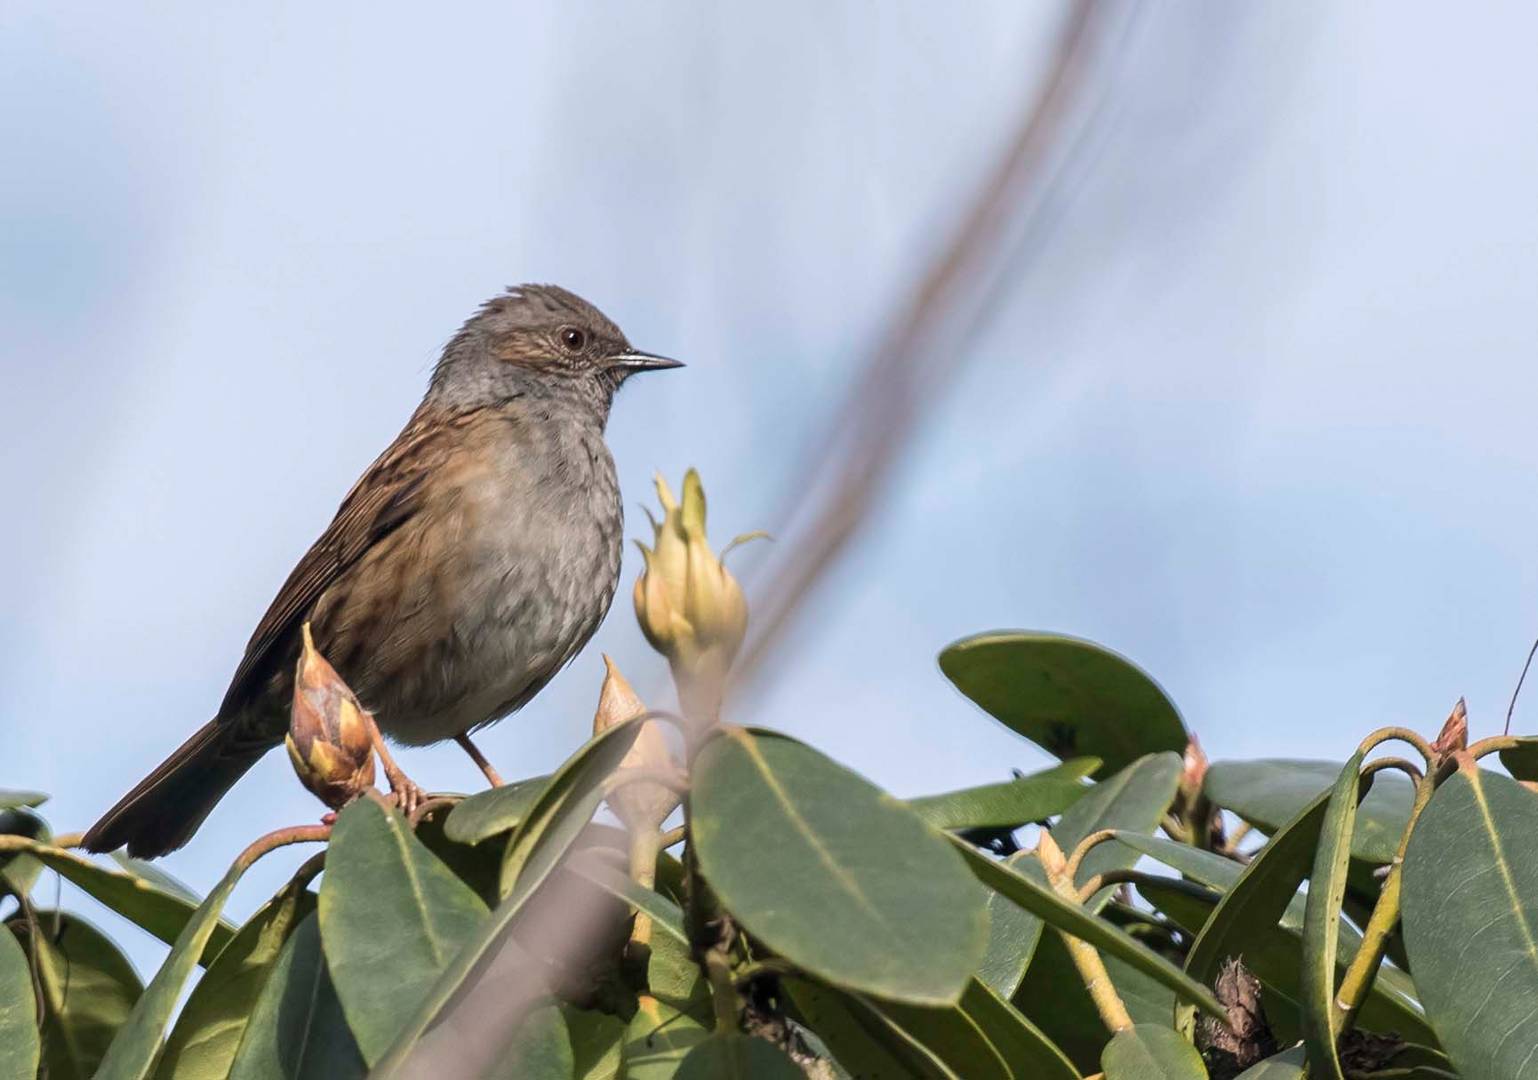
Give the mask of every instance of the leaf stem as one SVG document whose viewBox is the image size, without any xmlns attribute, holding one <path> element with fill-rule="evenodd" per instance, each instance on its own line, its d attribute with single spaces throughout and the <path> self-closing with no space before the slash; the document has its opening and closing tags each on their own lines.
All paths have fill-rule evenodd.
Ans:
<svg viewBox="0 0 1538 1080">
<path fill-rule="evenodd" d="M 1350 1028 L 1367 996 L 1386 952 L 1389 937 L 1399 922 L 1403 862 L 1406 850 L 1419 816 L 1429 802 L 1436 786 L 1435 775 L 1423 775 L 1418 778 L 1409 818 L 1403 831 L 1389 873 L 1363 932 L 1362 942 L 1348 967 L 1335 1000 L 1336 1009 L 1331 1018 L 1333 1028 L 1337 1036 Z"/>
<path fill-rule="evenodd" d="M 1095 947 L 1080 939 L 1060 932 L 1061 938 L 1103 1022 L 1113 1034 L 1133 1027 L 1133 1021 L 1112 982 L 1102 959 Z M 1049 831 L 1043 830 L 1037 852 L 1052 887 L 1063 898 L 1078 903 L 1079 897 L 1071 876 L 1067 873 L 1068 863 Z M 1080 848 L 1098 834 L 1092 834 L 1079 844 Z"/>
</svg>

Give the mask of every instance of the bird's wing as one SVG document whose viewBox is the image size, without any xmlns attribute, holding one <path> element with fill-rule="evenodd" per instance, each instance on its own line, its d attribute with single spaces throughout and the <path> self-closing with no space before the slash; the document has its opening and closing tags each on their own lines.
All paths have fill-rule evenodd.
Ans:
<svg viewBox="0 0 1538 1080">
<path fill-rule="evenodd" d="M 424 482 L 443 461 L 455 432 L 468 417 L 426 418 L 419 414 L 369 467 L 345 497 L 333 521 L 291 572 L 251 637 L 219 711 L 221 716 L 233 715 L 246 700 L 258 693 L 274 662 L 279 662 L 286 643 L 323 593 L 371 547 L 405 523 L 421 508 Z"/>
</svg>

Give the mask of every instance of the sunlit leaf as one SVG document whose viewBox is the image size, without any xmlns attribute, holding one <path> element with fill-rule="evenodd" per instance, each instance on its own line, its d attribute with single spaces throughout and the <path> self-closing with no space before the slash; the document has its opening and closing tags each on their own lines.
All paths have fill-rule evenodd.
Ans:
<svg viewBox="0 0 1538 1080">
<path fill-rule="evenodd" d="M 85 1080 L 96 1075 L 115 1035 L 121 1030 L 141 992 L 141 983 L 132 966 L 108 937 L 82 918 L 54 911 L 38 911 L 34 922 L 16 917 L 8 924 L 36 962 L 42 997 L 41 1063 L 49 1080 Z M 33 1001 L 29 974 L 23 1010 L 30 1013 Z"/>
<path fill-rule="evenodd" d="M 408 1022 L 402 1024 L 394 1040 L 371 1074 L 374 1080 L 397 1075 L 424 1034 L 444 1013 L 446 1008 L 469 984 L 474 973 L 506 939 L 509 928 L 560 860 L 579 839 L 602 798 L 602 783 L 618 766 L 634 741 L 643 717 L 606 728 L 576 752 L 552 776 L 510 838 L 503 866 L 504 884 L 511 878 L 511 889 L 423 996 Z"/>
<path fill-rule="evenodd" d="M 1111 775 L 1142 756 L 1163 751 L 1183 752 L 1190 740 L 1177 709 L 1156 682 L 1129 660 L 1092 642 L 1055 634 L 1021 631 L 998 631 L 973 636 L 954 643 L 939 655 L 940 668 L 963 693 L 1000 721 L 1060 758 L 1088 755 L 1103 759 L 1099 776 Z"/>
<path fill-rule="evenodd" d="M 27 956 L 18 943 L 16 937 L 4 927 L 0 927 L 0 1078 L 7 1080 L 29 1080 L 37 1075 L 40 1050 L 37 1009 L 32 975 Z"/>
<path fill-rule="evenodd" d="M 158 1080 L 219 1080 L 228 1075 L 258 1000 L 289 936 L 304 917 L 314 910 L 315 896 L 298 881 L 286 886 L 250 918 L 208 968 L 183 1007 L 160 1058 L 155 1074 Z"/>
<path fill-rule="evenodd" d="M 1195 1048 L 1170 1027 L 1150 1024 L 1138 1024 L 1117 1033 L 1106 1046 L 1102 1060 L 1106 1080 L 1202 1080 L 1208 1075 L 1204 1063 Z"/>
<path fill-rule="evenodd" d="M 501 833 L 509 832 L 517 827 L 549 781 L 549 776 L 539 776 L 510 783 L 471 795 L 460 801 L 449 813 L 442 830 L 448 838 L 460 844 L 474 844 Z"/>
<path fill-rule="evenodd" d="M 199 905 L 174 891 L 168 891 L 150 880 L 123 870 L 111 870 L 73 851 L 18 839 L 16 845 L 112 910 L 168 944 L 175 944 Z M 195 960 L 209 963 L 234 935 L 234 927 L 218 918 L 209 927 L 205 947 Z M 4 850 L 5 837 L 0 837 L 0 851 Z"/>
<path fill-rule="evenodd" d="M 532 1009 L 520 1022 L 498 1073 L 512 1080 L 570 1080 L 575 1070 L 575 1061 L 570 1036 L 562 1009 L 554 1003 L 547 1003 Z"/>
<path fill-rule="evenodd" d="M 332 833 L 319 900 L 318 914 L 330 976 L 365 1061 L 376 1062 L 416 1011 L 422 999 L 453 958 L 487 920 L 486 904 L 412 835 L 402 815 L 373 799 L 361 798 L 340 812 Z"/>
<path fill-rule="evenodd" d="M 690 799 L 692 839 L 701 869 L 727 910 L 757 939 L 802 969 L 844 987 L 921 1005 L 956 1002 L 981 960 L 986 943 L 986 898 L 946 840 L 897 800 L 803 744 L 778 734 L 725 728 L 701 749 L 695 761 Z"/>
<path fill-rule="evenodd" d="M 1015 827 L 1061 814 L 1092 789 L 1079 779 L 1099 765 L 1097 759 L 1080 758 L 1045 772 L 1007 781 L 910 799 L 907 804 L 930 824 L 939 828 L 958 829 L 992 827 Z M 1079 766 L 1089 766 L 1080 773 Z"/>
<path fill-rule="evenodd" d="M 1403 873 L 1402 912 L 1407 948 L 1426 1009 L 1441 1045 L 1463 1076 L 1527 1080 L 1538 1076 L 1538 940 L 1538 797 L 1511 779 L 1464 767 L 1437 788 L 1410 838 Z"/>
<path fill-rule="evenodd" d="M 641 995 L 637 1010 L 626 1030 L 623 1050 L 624 1076 L 629 1080 L 672 1080 L 683 1060 L 692 1049 L 705 1041 L 710 1035 L 709 1030 L 697 1020 L 669 1004 L 648 995 Z"/>
</svg>

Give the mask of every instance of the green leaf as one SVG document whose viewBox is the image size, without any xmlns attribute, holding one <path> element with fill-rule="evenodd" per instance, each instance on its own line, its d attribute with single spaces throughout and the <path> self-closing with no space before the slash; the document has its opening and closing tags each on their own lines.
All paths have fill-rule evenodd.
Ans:
<svg viewBox="0 0 1538 1080">
<path fill-rule="evenodd" d="M 637 1011 L 627 1027 L 623 1049 L 624 1075 L 628 1080 L 672 1080 L 683 1060 L 691 1050 L 709 1037 L 709 1030 L 694 1018 L 671 1005 L 648 995 L 639 998 Z"/>
<path fill-rule="evenodd" d="M 856 1078 L 909 1077 L 961 1080 L 945 1062 L 865 999 L 806 980 L 787 978 L 781 984 L 801 1020 L 822 1039 L 838 1064 Z"/>
<path fill-rule="evenodd" d="M 509 832 L 518 826 L 550 780 L 550 776 L 538 776 L 477 793 L 460 801 L 449 813 L 443 831 L 449 839 L 461 844 L 474 844 L 501 833 Z"/>
<path fill-rule="evenodd" d="M 1089 754 L 1103 759 L 1099 776 L 1113 774 L 1144 755 L 1167 750 L 1182 754 L 1190 740 L 1176 708 L 1156 682 L 1127 659 L 1095 643 L 1060 635 L 1021 631 L 998 631 L 966 638 L 947 647 L 939 656 L 941 670 L 964 694 L 997 719 L 1060 758 Z"/>
<path fill-rule="evenodd" d="M 579 839 L 602 798 L 602 784 L 624 758 L 646 718 L 636 717 L 605 729 L 576 752 L 554 774 L 511 837 L 503 867 L 504 882 L 511 878 L 512 888 L 441 975 L 422 996 L 419 1006 L 371 1073 L 372 1080 L 384 1080 L 402 1068 L 416 1044 L 472 980 L 479 966 L 503 943 L 510 927 L 532 896 L 572 845 Z"/>
<path fill-rule="evenodd" d="M 1359 749 L 1346 763 L 1334 784 L 1320 830 L 1306 903 L 1300 983 L 1304 1046 L 1312 1069 L 1328 1080 L 1344 1080 L 1344 1072 L 1337 1056 L 1334 1005 L 1337 976 L 1338 927 L 1341 916 L 1351 853 L 1351 840 L 1359 802 L 1370 788 L 1374 776 L 1361 777 L 1364 752 Z"/>
<path fill-rule="evenodd" d="M 487 905 L 413 837 L 402 815 L 367 797 L 350 804 L 338 815 L 332 834 L 317 908 L 330 977 L 364 1059 L 372 1064 L 381 1057 L 453 957 L 487 919 Z"/>
<path fill-rule="evenodd" d="M 1247 966 L 1263 982 L 1297 1002 L 1306 898 L 1296 893 L 1287 905 L 1279 923 L 1266 930 L 1262 927 L 1234 955 L 1242 954 Z M 1402 970 L 1382 965 L 1359 1017 L 1359 1025 L 1371 1030 L 1431 1036 L 1409 976 Z M 1118 841 L 1161 862 L 1200 883 L 1225 893 L 1235 885 L 1245 867 L 1235 861 L 1163 838 L 1121 835 Z M 1351 923 L 1343 919 L 1338 924 L 1339 947 L 1337 962 L 1342 973 L 1361 945 L 1362 935 Z M 1199 932 L 1212 906 L 1208 905 L 1191 932 Z M 1160 908 L 1161 901 L 1140 885 L 1146 899 Z"/>
<path fill-rule="evenodd" d="M 176 1022 L 154 1073 L 161 1080 L 223 1080 L 229 1073 L 257 1003 L 287 940 L 301 920 L 314 911 L 315 898 L 302 881 L 290 882 L 247 921 L 199 980 Z"/>
<path fill-rule="evenodd" d="M 1164 818 L 1175 798 L 1182 771 L 1181 754 L 1161 753 L 1144 757 L 1095 785 L 1091 792 L 1070 809 L 1052 829 L 1052 836 L 1065 853 L 1071 853 L 1080 842 L 1094 832 L 1109 829 L 1130 833 L 1151 833 Z M 1094 875 L 1132 866 L 1138 857 L 1115 844 L 1104 843 L 1089 851 L 1081 864 L 1075 883 L 1081 886 Z M 1088 907 L 1097 911 L 1113 890 L 1102 890 Z"/>
<path fill-rule="evenodd" d="M 1052 830 L 1052 835 L 1067 852 L 1092 833 L 1106 828 L 1150 832 L 1159 824 L 1175 796 L 1181 772 L 1181 760 L 1177 755 L 1159 754 L 1146 757 L 1090 788 Z M 1041 935 L 1041 921 L 993 892 L 989 894 L 990 933 L 984 961 L 978 973 L 985 983 L 1003 996 L 1012 997 L 1024 977 Z M 1088 853 L 1077 879 L 1082 883 L 1095 874 L 1135 864 L 1138 854 L 1116 844 L 1101 844 Z M 1046 877 L 1033 853 L 1021 852 L 1009 858 L 1008 866 L 1033 878 L 1046 889 Z M 1091 912 L 1098 910 L 1115 890 L 1107 887 L 1087 905 Z"/>
<path fill-rule="evenodd" d="M 22 790 L 8 790 L 0 789 L 0 810 L 6 810 L 21 807 L 36 807 L 49 800 L 49 795 L 41 792 Z"/>
<path fill-rule="evenodd" d="M 776 1046 L 764 1039 L 739 1033 L 716 1033 L 694 1047 L 684 1058 L 675 1075 L 678 1080 L 805 1080 L 805 1073 Z"/>
<path fill-rule="evenodd" d="M 367 1075 L 366 1065 L 348 1027 L 327 970 L 318 918 L 313 914 L 303 919 L 285 944 L 276 965 L 258 998 L 229 1075 L 229 1080 L 350 1080 Z"/>
<path fill-rule="evenodd" d="M 992 827 L 1012 828 L 1060 814 L 1092 789 L 1079 779 L 1099 766 L 1097 759 L 1079 758 L 1045 772 L 1002 782 L 908 800 L 908 805 L 933 827 L 951 829 L 982 828 Z"/>
<path fill-rule="evenodd" d="M 1207 773 L 1203 789 L 1210 801 L 1249 822 L 1267 834 L 1274 834 L 1279 826 L 1296 818 L 1305 806 L 1332 788 L 1342 769 L 1342 763 L 1310 760 L 1265 759 L 1253 761 L 1213 763 Z M 1358 810 L 1351 850 L 1354 857 L 1376 865 L 1393 862 L 1414 798 L 1413 784 L 1400 773 L 1381 773 Z"/>
<path fill-rule="evenodd" d="M 562 1006 L 573 1050 L 573 1077 L 577 1080 L 614 1080 L 620 1073 L 626 1024 L 619 1018 L 605 1013 L 582 1009 L 569 1005 Z"/>
<path fill-rule="evenodd" d="M 1204 1063 L 1195 1048 L 1170 1027 L 1151 1024 L 1137 1024 L 1116 1034 L 1107 1045 L 1101 1058 L 1106 1080 L 1202 1080 L 1208 1075 Z"/>
<path fill-rule="evenodd" d="M 42 863 L 33 855 L 23 850 L 7 851 L 0 847 L 0 898 L 9 892 L 19 896 L 27 896 L 43 869 Z M 13 836 L 46 844 L 51 843 L 52 835 L 45 819 L 25 808 L 0 809 L 0 836 Z"/>
<path fill-rule="evenodd" d="M 0 835 L 0 852 L 13 845 L 33 856 L 109 908 L 167 944 L 175 944 L 196 911 L 200 910 L 197 904 L 130 872 L 109 870 L 89 859 L 67 850 L 19 838 L 14 840 Z M 205 963 L 210 962 L 227 945 L 234 934 L 234 926 L 216 919 L 209 928 L 205 948 L 195 960 Z"/>
<path fill-rule="evenodd" d="M 651 889 L 641 886 L 624 871 L 617 868 L 601 857 L 584 852 L 573 858 L 568 865 L 569 871 L 626 902 L 633 908 L 650 916 L 655 926 L 673 936 L 677 941 L 687 944 L 689 939 L 684 926 L 683 913 L 679 905 Z"/>
<path fill-rule="evenodd" d="M 1108 1037 L 1105 1025 L 1059 933 L 1045 933 L 1014 1001 L 1014 1005 L 1033 1020 L 1041 1030 L 1081 1071 L 1100 1072 L 1100 1058 Z M 1171 990 L 1112 956 L 1102 958 L 1112 983 L 1135 1023 L 1168 1023 L 1176 999 Z"/>
<path fill-rule="evenodd" d="M 1164 958 L 1112 925 L 1064 899 L 1049 887 L 1001 863 L 996 862 L 960 841 L 955 841 L 973 871 L 984 884 L 999 892 L 1057 929 L 1087 942 L 1107 956 L 1115 956 L 1215 1016 L 1224 1017 L 1225 1012 L 1206 986 L 1195 981 Z"/>
<path fill-rule="evenodd" d="M 1526 1080 L 1538 1076 L 1538 1008 L 1538 798 L 1513 780 L 1463 767 L 1437 789 L 1411 836 L 1403 871 L 1402 913 L 1406 942 L 1417 984 L 1440 1043 L 1463 1076 Z"/>
<path fill-rule="evenodd" d="M 1077 1080 L 1079 1074 L 1062 1049 L 1029 1019 L 975 978 L 963 998 L 962 1007 L 1005 1061 L 1014 1077 L 1033 1080 Z"/>
<path fill-rule="evenodd" d="M 29 961 L 12 933 L 0 928 L 0 1080 L 32 1080 L 37 1074 L 40 1052 L 37 1006 Z"/>
<path fill-rule="evenodd" d="M 27 954 L 35 958 L 42 990 L 41 1064 L 49 1080 L 83 1080 L 95 1076 L 113 1038 L 127 1019 L 141 991 L 141 983 L 132 966 L 108 937 L 82 918 L 54 911 L 37 911 L 35 925 L 19 917 L 8 924 L 27 946 Z M 32 995 L 29 984 L 22 1008 L 24 1018 L 30 1022 Z"/>
<path fill-rule="evenodd" d="M 1042 935 L 1043 924 L 1040 919 L 996 891 L 988 890 L 989 937 L 983 961 L 977 972 L 978 979 L 1005 999 L 1015 996 Z M 1047 875 L 1032 852 L 1019 852 L 1007 859 L 1007 864 L 1020 873 L 1030 876 L 1045 888 Z"/>
<path fill-rule="evenodd" d="M 574 1054 L 563 1011 L 557 1004 L 547 1003 L 533 1009 L 522 1019 L 507 1051 L 505 1065 L 499 1072 L 513 1080 L 570 1080 L 575 1070 Z"/>
<path fill-rule="evenodd" d="M 945 840 L 900 802 L 802 743 L 773 733 L 724 728 L 700 750 L 694 765 L 690 798 L 692 839 L 700 868 L 725 907 L 756 939 L 804 970 L 843 987 L 917 1004 L 945 1004 L 957 1001 L 983 957 L 987 936 L 985 897 Z"/>
<path fill-rule="evenodd" d="M 135 1005 L 131 1015 L 115 1037 L 95 1080 L 141 1080 L 149 1076 L 161 1044 L 162 1035 L 171 1018 L 186 981 L 202 956 L 213 957 L 212 939 L 220 926 L 219 913 L 250 862 L 242 855 L 234 864 L 203 903 L 188 918 L 171 951 Z"/>
<path fill-rule="evenodd" d="M 1268 1058 L 1252 1066 L 1240 1075 L 1236 1080 L 1307 1080 L 1305 1069 L 1306 1053 L 1305 1048 L 1299 1045 Z"/>
<path fill-rule="evenodd" d="M 182 898 L 195 907 L 202 902 L 203 898 L 181 880 L 150 862 L 132 857 L 123 852 L 119 851 L 111 853 L 110 858 L 120 866 L 125 872 L 154 886 L 166 893 Z"/>
<path fill-rule="evenodd" d="M 1514 779 L 1526 781 L 1538 780 L 1538 737 L 1526 736 L 1517 738 L 1515 747 L 1500 750 L 1498 756 L 1501 763 L 1508 771 Z"/>
</svg>

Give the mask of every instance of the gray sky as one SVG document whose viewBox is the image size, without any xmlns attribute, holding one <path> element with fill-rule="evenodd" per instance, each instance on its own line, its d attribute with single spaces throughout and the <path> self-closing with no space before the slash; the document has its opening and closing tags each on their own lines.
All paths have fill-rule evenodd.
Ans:
<svg viewBox="0 0 1538 1080">
<path fill-rule="evenodd" d="M 473 5 L 429 17 L 360 4 L 138 10 L 12 0 L 0 9 L 0 484 L 10 514 L 0 537 L 0 786 L 48 788 L 55 827 L 81 829 L 214 710 L 252 625 L 345 490 L 413 409 L 439 346 L 481 299 L 518 280 L 557 281 L 596 301 L 641 345 L 688 360 L 686 372 L 639 380 L 619 398 L 610 432 L 629 506 L 650 500 L 649 474 L 702 468 L 718 538 L 775 522 L 798 452 L 1035 85 L 1060 12 L 1054 5 L 969 4 L 965 18 L 929 5 L 778 5 L 771 14 L 705 4 Z M 872 530 L 798 625 L 774 690 L 735 714 L 803 737 L 902 795 L 997 779 L 1041 755 L 970 707 L 938 674 L 933 655 L 956 636 L 1001 625 L 1060 630 L 1100 640 L 1144 664 L 1169 690 L 1213 756 L 1344 756 L 1371 727 L 1392 722 L 1433 730 L 1463 693 L 1477 734 L 1497 729 L 1538 612 L 1538 442 L 1532 435 L 1538 359 L 1538 10 L 1527 4 L 1276 3 L 1148 4 L 1134 22 L 1090 148 L 995 324 L 932 362 L 956 369 Z M 629 552 L 620 602 L 597 640 L 534 704 L 487 734 L 482 745 L 507 776 L 545 772 L 586 735 L 604 649 L 642 686 L 660 679 L 624 599 L 638 566 Z M 317 814 L 277 753 L 242 783 L 168 869 L 207 888 L 246 838 Z M 467 789 L 478 777 L 453 748 L 408 752 L 404 763 L 427 787 Z M 248 912 L 298 855 L 263 870 L 232 906 Z"/>
</svg>

